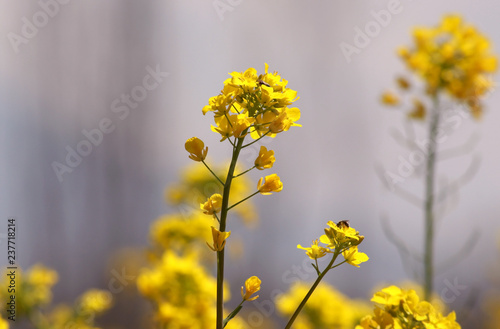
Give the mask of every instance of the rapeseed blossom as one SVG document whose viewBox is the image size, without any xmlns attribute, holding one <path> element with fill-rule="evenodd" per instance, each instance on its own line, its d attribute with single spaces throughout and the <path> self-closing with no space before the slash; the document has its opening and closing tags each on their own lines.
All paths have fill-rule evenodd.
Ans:
<svg viewBox="0 0 500 329">
<path fill-rule="evenodd" d="M 318 239 L 314 240 L 310 248 L 306 248 L 301 246 L 300 244 L 296 246 L 299 249 L 306 250 L 306 255 L 311 259 L 316 260 L 316 259 L 324 257 L 327 253 L 331 252 L 330 250 L 324 247 L 318 245 L 319 242 Z"/>
<path fill-rule="evenodd" d="M 190 154 L 189 158 L 190 158 L 195 161 L 199 162 L 205 160 L 206 157 L 208 152 L 208 147 L 205 148 L 204 143 L 203 141 L 196 137 L 192 137 L 187 140 L 185 144 L 185 148 Z"/>
<path fill-rule="evenodd" d="M 261 280 L 256 276 L 252 276 L 245 281 L 245 287 L 241 286 L 241 293 L 243 300 L 248 301 L 252 301 L 258 298 L 259 297 L 258 295 L 253 297 L 250 296 L 252 295 L 260 290 L 261 282 Z"/>
<path fill-rule="evenodd" d="M 494 84 L 491 76 L 497 69 L 497 56 L 493 54 L 491 44 L 487 37 L 485 36 L 473 26 L 467 23 L 458 15 L 448 15 L 443 18 L 439 25 L 432 27 L 418 27 L 413 30 L 413 45 L 400 47 L 397 52 L 399 56 L 410 70 L 423 80 L 426 94 L 432 99 L 437 98 L 441 94 L 445 95 L 467 107 L 474 118 L 479 119 L 482 113 L 482 106 L 480 98 L 493 88 Z M 422 101 L 417 99 L 414 108 L 409 114 L 409 118 L 421 120 L 426 117 L 426 111 Z M 385 92 L 382 97 L 382 102 L 387 105 L 400 105 L 399 97 L 394 94 Z M 406 78 L 398 77 L 396 81 L 398 86 L 403 92 L 408 92 L 412 86 Z"/>
<path fill-rule="evenodd" d="M 259 152 L 259 154 L 254 163 L 256 168 L 259 170 L 262 170 L 272 168 L 273 165 L 275 161 L 274 151 L 272 150 L 268 150 L 265 146 L 261 146 Z"/>
<path fill-rule="evenodd" d="M 280 180 L 280 179 L 276 174 L 272 174 L 265 177 L 260 178 L 257 185 L 257 189 L 261 194 L 266 195 L 272 194 L 272 192 L 280 192 L 283 188 L 283 184 Z"/>
<path fill-rule="evenodd" d="M 447 316 L 443 316 L 437 308 L 427 301 L 421 301 L 415 290 L 405 290 L 395 286 L 389 286 L 375 293 L 371 301 L 375 303 L 375 307 L 373 315 L 368 315 L 362 318 L 356 329 L 383 328 L 435 328 L 460 329 L 460 325 L 456 321 L 456 317 L 455 312 L 451 312 Z"/>
<path fill-rule="evenodd" d="M 242 138 L 248 131 L 253 139 L 258 139 L 264 135 L 274 137 L 279 133 L 286 131 L 292 126 L 300 126 L 297 122 L 300 118 L 300 110 L 296 108 L 288 108 L 292 103 L 298 100 L 297 92 L 287 87 L 288 81 L 281 78 L 277 72 L 269 73 L 267 64 L 265 64 L 265 73 L 258 75 L 254 68 L 250 68 L 243 72 L 231 72 L 231 77 L 224 82 L 224 86 L 220 94 L 209 99 L 209 104 L 202 109 L 203 114 L 213 111 L 215 124 L 211 129 L 222 136 L 221 142 L 229 137 Z"/>
<path fill-rule="evenodd" d="M 221 211 L 222 203 L 222 195 L 217 193 L 209 197 L 207 201 L 205 203 L 201 204 L 200 205 L 201 210 L 202 208 L 204 214 L 209 215 L 213 215 L 220 212 Z"/>
</svg>

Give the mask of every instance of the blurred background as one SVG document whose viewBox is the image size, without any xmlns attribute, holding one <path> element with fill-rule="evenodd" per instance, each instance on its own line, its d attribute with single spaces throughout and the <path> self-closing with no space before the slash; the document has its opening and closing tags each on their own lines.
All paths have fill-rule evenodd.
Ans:
<svg viewBox="0 0 500 329">
<path fill-rule="evenodd" d="M 265 62 L 289 81 L 289 87 L 299 92 L 302 128 L 293 127 L 288 133 L 265 144 L 276 152 L 277 162 L 271 171 L 279 174 L 285 186 L 281 193 L 255 198 L 261 223 L 252 231 L 235 222 L 233 230 L 239 229 L 245 251 L 226 276 L 236 296 L 242 281 L 250 275 L 258 275 L 263 281 L 261 300 L 270 299 L 273 288 L 285 291 L 290 283 L 283 275 L 302 265 L 306 256 L 295 245 L 306 245 L 321 234 L 327 221 L 346 219 L 367 238 L 361 248 L 371 259 L 360 268 L 345 267 L 328 276 L 326 280 L 351 297 L 368 298 L 376 286 L 412 278 L 394 246 L 388 240 L 381 223 L 384 217 L 398 237 L 419 252 L 423 245 L 423 211 L 387 189 L 377 173 L 377 168 L 396 173 L 410 152 L 392 137 L 408 123 L 404 112 L 380 105 L 380 93 L 394 86 L 394 77 L 407 71 L 395 53 L 398 46 L 411 44 L 410 30 L 417 25 L 435 26 L 446 13 L 458 13 L 491 39 L 495 53 L 500 51 L 499 9 L 496 1 L 340 1 L 334 2 L 217 0 L 213 1 L 1 1 L 0 22 L 3 36 L 0 40 L 0 128 L 2 160 L 0 164 L 0 218 L 16 217 L 18 224 L 18 263 L 25 268 L 39 262 L 56 269 L 61 277 L 54 291 L 54 301 L 71 301 L 89 287 L 108 287 L 115 256 L 123 248 L 143 249 L 148 243 L 149 225 L 161 215 L 180 211 L 164 202 L 165 187 L 178 181 L 181 170 L 191 164 L 183 145 L 186 139 L 195 135 L 205 141 L 212 161 L 228 160 L 230 150 L 210 128 L 213 120 L 200 112 L 210 97 L 218 94 L 229 72 L 254 68 L 263 73 Z M 458 261 L 444 267 L 435 280 L 436 292 L 441 293 L 454 281 L 465 287 L 450 303 L 457 310 L 489 290 L 488 272 L 499 253 L 500 212 L 499 95 L 495 91 L 486 98 L 483 120 L 464 118 L 439 146 L 440 151 L 474 143 L 459 156 L 438 163 L 438 181 L 453 181 L 471 165 L 480 164 L 439 223 L 436 242 L 436 262 L 443 265 L 458 252 Z M 133 329 L 138 323 L 134 304 L 120 306 L 131 311 L 124 315 L 114 312 L 106 322 Z M 418 169 L 397 185 L 422 199 L 422 179 Z M 356 47 L 358 33 L 368 26 L 378 26 L 361 47 Z M 470 253 L 461 251 L 474 231 L 480 232 Z M 393 11 L 383 24 L 373 25 L 380 10 Z M 426 123 L 416 123 L 417 137 L 425 140 Z M 251 164 L 256 156 L 250 151 L 242 156 L 243 163 Z M 73 154 L 77 148 L 88 156 L 78 157 Z M 260 172 L 249 175 L 257 183 Z M 346 53 L 345 44 L 357 49 Z M 0 230 L 5 238 L 6 223 Z M 303 278 L 313 280 L 311 273 Z"/>
</svg>

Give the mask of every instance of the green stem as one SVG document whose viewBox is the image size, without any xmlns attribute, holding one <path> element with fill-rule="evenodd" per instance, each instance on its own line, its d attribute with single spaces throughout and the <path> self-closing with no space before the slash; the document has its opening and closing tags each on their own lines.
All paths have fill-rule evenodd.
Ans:
<svg viewBox="0 0 500 329">
<path fill-rule="evenodd" d="M 429 133 L 429 139 L 427 149 L 426 176 L 425 181 L 425 238 L 424 261 L 424 296 L 425 300 L 429 301 L 433 290 L 433 282 L 434 270 L 433 266 L 434 248 L 434 228 L 435 224 L 434 215 L 434 207 L 435 195 L 434 191 L 435 171 L 436 160 L 437 140 L 436 142 L 438 131 L 440 118 L 438 97 L 434 95 L 433 100 L 433 106 L 434 106 L 430 120 Z"/>
<path fill-rule="evenodd" d="M 232 205 L 227 209 L 229 210 L 241 203 L 254 196 L 260 192 L 258 191 L 254 193 L 247 197 Z"/>
<path fill-rule="evenodd" d="M 222 205 L 220 219 L 220 224 L 219 231 L 224 232 L 226 228 L 226 222 L 228 210 L 229 196 L 230 189 L 238 157 L 244 141 L 244 138 L 239 138 L 233 152 L 231 161 L 226 180 L 224 185 Z M 216 329 L 223 329 L 223 292 L 224 270 L 224 249 L 217 252 L 217 292 Z"/>
<path fill-rule="evenodd" d="M 212 174 L 223 186 L 224 184 L 221 180 L 211 169 L 205 162 L 203 159 L 202 162 L 205 166 Z"/>
<path fill-rule="evenodd" d="M 236 178 L 250 171 L 255 168 L 257 167 L 255 166 L 253 166 L 253 167 L 241 173 L 234 176 L 233 178 Z"/>
<path fill-rule="evenodd" d="M 336 259 L 340 253 L 340 252 L 335 251 L 331 261 L 325 269 L 318 277 L 304 298 L 299 305 L 287 324 L 285 328 L 286 329 L 290 329 L 293 323 L 301 311 L 316 288 L 319 284 L 322 279 L 330 269 L 334 268 L 332 266 Z"/>
<path fill-rule="evenodd" d="M 271 132 L 269 130 L 257 139 L 250 143 L 243 146 L 241 147 L 244 148 L 245 148 L 252 145 L 257 142 L 261 139 L 263 138 Z"/>
</svg>

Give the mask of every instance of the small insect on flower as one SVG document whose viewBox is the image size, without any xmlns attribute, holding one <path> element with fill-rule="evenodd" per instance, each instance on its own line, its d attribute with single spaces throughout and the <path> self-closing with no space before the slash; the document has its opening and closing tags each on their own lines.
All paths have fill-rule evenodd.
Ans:
<svg viewBox="0 0 500 329">
<path fill-rule="evenodd" d="M 343 220 L 339 221 L 336 225 L 338 226 L 336 227 L 343 228 L 345 227 L 348 228 L 350 227 L 349 222 L 348 220 Z"/>
<path fill-rule="evenodd" d="M 262 80 L 258 80 L 259 85 L 264 85 L 268 87 L 272 87 L 270 85 Z"/>
</svg>

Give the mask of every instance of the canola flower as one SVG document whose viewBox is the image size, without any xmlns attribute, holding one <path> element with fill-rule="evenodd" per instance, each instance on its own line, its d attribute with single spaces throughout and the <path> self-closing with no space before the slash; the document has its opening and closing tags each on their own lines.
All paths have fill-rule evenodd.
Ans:
<svg viewBox="0 0 500 329">
<path fill-rule="evenodd" d="M 217 252 L 217 294 L 216 329 L 222 329 L 241 309 L 242 303 L 224 319 L 223 301 L 224 297 L 223 285 L 224 279 L 224 252 L 227 239 L 230 233 L 226 231 L 228 212 L 257 194 L 267 195 L 283 190 L 283 185 L 278 175 L 274 174 L 263 177 L 257 182 L 257 190 L 251 194 L 230 205 L 230 196 L 233 180 L 239 178 L 253 169 L 263 170 L 271 168 L 275 161 L 274 152 L 262 146 L 252 168 L 237 173 L 236 168 L 239 156 L 242 149 L 255 143 L 266 136 L 273 137 L 287 131 L 294 126 L 301 126 L 297 122 L 300 118 L 300 109 L 288 107 L 298 100 L 297 92 L 287 87 L 288 82 L 276 72 L 270 74 L 265 63 L 265 73 L 258 75 L 256 69 L 250 68 L 243 72 L 232 72 L 226 81 L 220 94 L 210 98 L 208 104 L 202 110 L 202 114 L 213 113 L 213 123 L 210 130 L 219 134 L 222 142 L 229 142 L 232 150 L 231 162 L 225 176 L 220 177 L 205 161 L 208 150 L 203 142 L 196 137 L 189 138 L 185 144 L 186 150 L 190 153 L 189 157 L 193 160 L 204 164 L 220 187 L 223 192 L 211 196 L 199 205 L 205 214 L 214 216 L 219 224 L 218 228 L 212 226 L 213 244 L 207 242 L 209 248 Z M 245 139 L 248 135 L 253 141 L 245 144 Z M 253 283 L 258 282 L 254 278 Z M 248 299 L 244 298 L 242 302 Z"/>
<path fill-rule="evenodd" d="M 436 160 L 438 147 L 437 143 L 441 119 L 447 110 L 441 107 L 443 100 L 449 100 L 462 106 L 468 110 L 475 119 L 481 118 L 483 111 L 482 98 L 495 87 L 491 76 L 497 69 L 497 55 L 493 53 L 491 43 L 487 37 L 458 15 L 445 15 L 437 26 L 431 27 L 416 27 L 412 32 L 413 44 L 409 46 L 403 46 L 398 49 L 398 55 L 403 61 L 409 71 L 416 76 L 418 81 L 423 87 L 423 93 L 416 90 L 417 83 L 411 83 L 406 77 L 400 76 L 396 78 L 396 84 L 399 90 L 397 94 L 389 90 L 382 94 L 381 100 L 385 105 L 393 107 L 406 106 L 410 103 L 407 119 L 418 121 L 428 121 L 428 135 L 425 139 L 430 142 L 426 145 L 424 203 L 425 242 L 423 254 L 424 272 L 423 276 L 425 295 L 425 299 L 429 299 L 433 290 L 434 266 L 435 196 L 435 185 Z M 411 102 L 404 102 L 402 97 L 409 98 Z"/>
<path fill-rule="evenodd" d="M 362 318 L 359 324 L 354 328 L 359 329 L 386 328 L 417 329 L 441 328 L 456 329 L 462 328 L 456 321 L 456 316 L 454 311 L 445 316 L 429 302 L 420 299 L 415 290 L 405 290 L 395 286 L 389 286 L 375 293 L 371 301 L 375 303 L 375 307 L 372 315 L 368 315 Z"/>
<path fill-rule="evenodd" d="M 432 99 L 437 98 L 441 95 L 445 95 L 467 107 L 474 118 L 478 119 L 482 116 L 483 108 L 480 98 L 488 93 L 495 86 L 490 76 L 497 70 L 498 62 L 497 56 L 493 54 L 491 44 L 487 37 L 471 25 L 465 22 L 460 15 L 448 15 L 443 18 L 439 25 L 432 27 L 418 27 L 413 30 L 413 46 L 403 46 L 398 49 L 398 54 L 405 64 L 407 68 L 421 79 L 425 86 L 425 92 Z M 394 106 L 400 104 L 399 96 L 391 92 L 387 92 L 382 95 L 382 102 L 387 105 Z M 398 77 L 395 81 L 402 92 L 407 92 L 411 90 L 411 84 L 406 78 Z M 427 116 L 420 106 L 419 111 L 414 110 L 409 113 L 409 117 L 415 119 L 422 119 Z M 420 99 L 416 99 L 421 105 L 425 103 Z"/>
<path fill-rule="evenodd" d="M 298 249 L 306 250 L 306 254 L 316 262 L 311 264 L 316 271 L 318 276 L 316 280 L 307 292 L 291 317 L 285 328 L 289 329 L 297 318 L 321 281 L 328 271 L 345 263 L 358 267 L 362 263 L 368 261 L 369 257 L 364 253 L 358 252 L 358 245 L 364 240 L 364 236 L 359 235 L 359 232 L 349 225 L 348 221 L 343 220 L 336 223 L 330 221 L 327 223 L 328 227 L 324 229 L 325 233 L 318 239 L 326 246 L 320 246 L 318 241 L 314 240 L 310 248 L 305 248 L 300 245 L 296 245 Z M 327 266 L 321 271 L 318 264 L 317 259 L 325 256 L 332 253 L 332 258 Z M 345 260 L 337 264 L 335 262 L 341 253 Z"/>
</svg>

